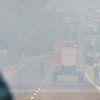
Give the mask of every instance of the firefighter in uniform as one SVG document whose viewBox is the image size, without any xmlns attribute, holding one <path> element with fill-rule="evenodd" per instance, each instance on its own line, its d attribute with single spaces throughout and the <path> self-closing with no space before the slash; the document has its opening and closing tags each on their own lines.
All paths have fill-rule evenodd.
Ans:
<svg viewBox="0 0 100 100">
<path fill-rule="evenodd" d="M 45 79 L 46 78 L 45 73 L 44 64 L 42 60 L 42 58 L 39 63 L 39 67 L 40 75 L 41 80 L 43 75 Z"/>
<path fill-rule="evenodd" d="M 98 66 L 97 61 L 95 61 L 94 66 L 94 82 L 98 81 L 99 82 L 98 70 Z"/>
</svg>

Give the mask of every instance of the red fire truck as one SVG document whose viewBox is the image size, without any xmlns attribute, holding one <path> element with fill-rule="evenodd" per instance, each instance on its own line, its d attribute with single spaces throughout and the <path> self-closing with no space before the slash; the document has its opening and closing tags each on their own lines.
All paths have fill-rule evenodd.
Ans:
<svg viewBox="0 0 100 100">
<path fill-rule="evenodd" d="M 73 76 L 77 75 L 78 76 L 78 80 L 79 82 L 83 82 L 84 80 L 84 72 L 86 56 L 84 45 L 84 43 L 77 41 L 65 40 L 67 41 L 61 41 L 57 42 L 54 44 L 54 48 L 52 62 L 52 80 L 53 82 L 57 82 L 58 80 L 58 76 L 61 75 L 75 75 Z"/>
</svg>

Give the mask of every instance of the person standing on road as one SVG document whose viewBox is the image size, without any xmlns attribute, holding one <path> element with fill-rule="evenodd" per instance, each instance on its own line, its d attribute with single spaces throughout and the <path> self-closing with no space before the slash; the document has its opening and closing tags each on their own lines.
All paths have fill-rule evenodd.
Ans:
<svg viewBox="0 0 100 100">
<path fill-rule="evenodd" d="M 97 61 L 95 61 L 94 66 L 94 82 L 98 81 L 99 82 L 98 70 L 98 66 Z"/>
<path fill-rule="evenodd" d="M 45 73 L 44 64 L 42 58 L 39 63 L 39 67 L 40 75 L 41 80 L 43 75 L 45 79 L 46 78 Z"/>
</svg>

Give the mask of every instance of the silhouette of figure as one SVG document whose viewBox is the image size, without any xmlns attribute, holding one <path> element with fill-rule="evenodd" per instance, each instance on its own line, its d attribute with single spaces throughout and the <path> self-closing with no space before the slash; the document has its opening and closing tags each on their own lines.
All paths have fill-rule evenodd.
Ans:
<svg viewBox="0 0 100 100">
<path fill-rule="evenodd" d="M 43 74 L 44 78 L 46 77 L 45 74 L 44 64 L 41 58 L 41 62 L 40 60 L 39 65 L 40 77 L 42 80 L 42 76 Z"/>
<path fill-rule="evenodd" d="M 10 92 L 6 84 L 3 79 L 1 73 L 0 76 L 0 100 L 13 100 Z"/>
<path fill-rule="evenodd" d="M 98 81 L 99 82 L 98 70 L 98 66 L 97 61 L 95 61 L 94 66 L 94 82 Z"/>
</svg>

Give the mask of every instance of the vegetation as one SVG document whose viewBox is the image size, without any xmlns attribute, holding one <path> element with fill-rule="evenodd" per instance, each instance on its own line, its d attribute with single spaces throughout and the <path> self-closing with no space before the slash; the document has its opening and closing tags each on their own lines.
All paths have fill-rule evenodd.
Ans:
<svg viewBox="0 0 100 100">
<path fill-rule="evenodd" d="M 70 30 L 69 23 L 64 23 L 64 19 L 66 18 L 66 13 L 58 13 L 55 8 L 52 10 L 47 11 L 43 9 L 48 0 L 42 0 L 42 3 L 39 3 L 39 0 L 30 0 L 30 3 L 29 0 L 16 0 L 18 1 L 12 0 L 10 0 L 6 2 L 4 1 L 1 2 L 3 3 L 0 3 L 2 14 L 0 18 L 1 23 L 0 24 L 0 49 L 3 50 L 7 50 L 8 54 L 9 61 L 7 58 L 8 62 L 14 62 L 19 60 L 22 56 L 22 52 L 26 53 L 25 54 L 25 56 L 37 55 L 52 54 L 53 45 L 55 41 L 69 39 L 78 39 L 78 36 L 77 31 L 72 33 L 70 33 Z M 87 33 L 91 34 L 93 32 L 91 29 L 87 29 L 81 34 L 86 35 L 87 35 Z M 79 37 L 81 37 L 80 40 L 84 41 L 86 40 L 82 38 L 80 34 Z M 98 42 L 98 45 L 100 45 L 100 42 Z M 98 50 L 100 50 L 99 47 Z M 98 34 L 100 31 L 100 29 L 99 31 Z"/>
</svg>

